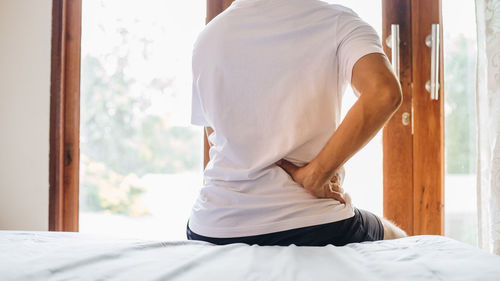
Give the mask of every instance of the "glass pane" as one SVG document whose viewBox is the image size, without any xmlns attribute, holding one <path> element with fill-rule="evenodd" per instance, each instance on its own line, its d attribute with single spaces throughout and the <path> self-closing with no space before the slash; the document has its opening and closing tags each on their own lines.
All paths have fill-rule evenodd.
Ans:
<svg viewBox="0 0 500 281">
<path fill-rule="evenodd" d="M 379 132 L 365 147 L 346 163 L 346 176 L 343 187 L 351 196 L 356 207 L 370 211 L 379 216 L 383 216 L 383 167 L 382 156 L 383 152 L 382 147 L 382 132 Z M 355 11 L 361 18 L 372 26 L 378 33 L 381 38 L 382 31 L 382 12 L 381 1 L 367 0 L 329 0 L 325 2 L 339 4 L 348 7 Z M 342 111 L 342 119 L 357 99 L 349 86 L 343 98 Z"/>
<path fill-rule="evenodd" d="M 191 57 L 194 40 L 203 27 L 205 18 L 205 0 L 175 1 L 151 0 L 85 0 L 83 4 L 82 33 L 81 134 L 80 191 L 80 231 L 86 233 L 110 233 L 132 237 L 168 239 L 185 239 L 185 227 L 193 203 L 202 183 L 202 158 L 203 146 L 202 128 L 189 126 L 191 90 Z"/>
<path fill-rule="evenodd" d="M 475 99 L 476 35 L 474 0 L 443 0 L 444 56 L 445 102 L 445 168 L 446 172 L 445 179 L 445 235 L 473 245 L 477 245 L 476 176 L 476 122 Z"/>
</svg>

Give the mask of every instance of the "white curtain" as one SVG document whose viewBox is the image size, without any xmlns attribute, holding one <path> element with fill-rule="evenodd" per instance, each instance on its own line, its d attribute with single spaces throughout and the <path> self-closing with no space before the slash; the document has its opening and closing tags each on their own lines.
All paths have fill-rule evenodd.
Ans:
<svg viewBox="0 0 500 281">
<path fill-rule="evenodd" d="M 477 76 L 477 90 L 478 134 L 478 208 L 479 246 L 500 255 L 500 0 L 476 0 L 476 10 L 478 45 Z"/>
</svg>

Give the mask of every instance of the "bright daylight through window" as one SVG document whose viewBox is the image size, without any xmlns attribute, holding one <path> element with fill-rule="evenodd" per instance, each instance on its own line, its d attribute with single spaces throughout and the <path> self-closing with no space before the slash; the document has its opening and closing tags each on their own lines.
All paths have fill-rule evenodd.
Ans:
<svg viewBox="0 0 500 281">
<path fill-rule="evenodd" d="M 86 233 L 98 233 L 160 239 L 185 239 L 185 227 L 192 205 L 202 184 L 203 137 L 201 128 L 189 125 L 191 102 L 191 53 L 193 43 L 205 24 L 206 0 L 174 1 L 146 0 L 83 0 L 82 30 L 80 206 L 80 231 Z M 476 139 L 474 90 L 475 78 L 475 38 L 474 5 L 472 0 L 443 0 L 445 70 L 446 158 L 445 199 L 446 235 L 476 245 L 475 181 Z M 382 138 L 380 132 L 365 148 L 346 164 L 345 190 L 350 193 L 356 206 L 382 216 Z M 382 19 L 381 1 L 365 0 L 328 0 L 327 2 L 341 4 L 352 8 L 381 35 Z M 350 90 L 344 95 L 343 116 L 356 99 Z M 459 18 L 455 15 L 468 15 Z"/>
<path fill-rule="evenodd" d="M 191 53 L 194 40 L 205 24 L 205 0 L 175 1 L 143 0 L 83 0 L 82 28 L 81 127 L 80 198 L 80 231 L 86 233 L 103 233 L 136 237 L 166 239 L 185 239 L 185 227 L 191 207 L 202 183 L 202 165 L 203 139 L 201 129 L 189 125 L 191 94 Z"/>
</svg>

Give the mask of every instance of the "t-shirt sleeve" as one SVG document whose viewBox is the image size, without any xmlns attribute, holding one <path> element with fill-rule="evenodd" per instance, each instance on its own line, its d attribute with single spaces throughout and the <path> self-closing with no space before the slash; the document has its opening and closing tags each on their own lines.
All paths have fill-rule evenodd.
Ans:
<svg viewBox="0 0 500 281">
<path fill-rule="evenodd" d="M 365 22 L 355 13 L 351 11 L 347 11 L 340 14 L 337 30 L 337 38 L 339 38 L 337 49 L 337 55 L 339 66 L 339 72 L 341 81 L 351 83 L 352 73 L 353 67 L 358 60 L 364 56 L 373 53 L 379 53 L 384 54 L 380 39 L 375 29 Z"/>
<path fill-rule="evenodd" d="M 193 125 L 204 126 L 209 126 L 208 122 L 206 120 L 203 109 L 201 101 L 199 88 L 197 84 L 197 80 L 193 75 L 192 90 L 192 96 L 191 117 L 191 124 Z"/>
</svg>

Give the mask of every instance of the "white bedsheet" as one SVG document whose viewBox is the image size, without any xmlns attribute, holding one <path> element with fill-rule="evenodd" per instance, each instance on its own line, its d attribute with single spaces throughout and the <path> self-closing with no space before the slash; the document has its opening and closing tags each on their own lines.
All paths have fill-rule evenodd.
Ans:
<svg viewBox="0 0 500 281">
<path fill-rule="evenodd" d="M 217 246 L 204 242 L 184 241 L 170 242 L 116 239 L 70 233 L 0 231 L 0 280 L 263 280 L 345 280 L 349 281 L 360 280 L 368 281 L 373 280 L 500 280 L 500 258 L 462 243 L 441 236 L 416 236 L 397 240 L 359 243 L 338 247 L 331 246 L 323 247 L 265 247 L 240 244 Z"/>
</svg>

